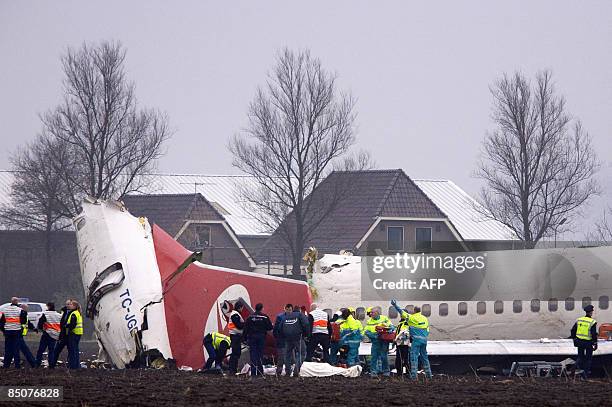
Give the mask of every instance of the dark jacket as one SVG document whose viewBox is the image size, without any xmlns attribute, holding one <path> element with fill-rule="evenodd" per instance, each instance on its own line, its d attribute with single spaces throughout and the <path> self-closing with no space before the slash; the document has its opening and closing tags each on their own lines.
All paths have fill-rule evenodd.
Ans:
<svg viewBox="0 0 612 407">
<path fill-rule="evenodd" d="M 282 324 L 283 324 L 286 313 L 282 312 L 277 315 L 275 321 L 273 329 L 273 334 L 276 340 L 276 345 L 278 348 L 282 348 L 285 346 L 285 342 L 284 338 L 282 334 Z"/>
<path fill-rule="evenodd" d="M 59 338 L 60 340 L 65 339 L 66 335 L 67 337 L 68 319 L 69 317 L 72 312 L 72 310 L 68 310 L 65 306 L 61 310 L 62 314 L 60 322 L 60 333 Z M 74 324 L 76 324 L 76 319 L 76 318 L 72 319 L 75 321 Z"/>
<path fill-rule="evenodd" d="M 282 323 L 281 330 L 283 336 L 286 341 L 298 340 L 299 338 L 308 336 L 309 332 L 309 327 L 308 320 L 305 315 L 297 311 L 293 311 L 292 313 L 286 314 L 284 318 Z"/>
<path fill-rule="evenodd" d="M 248 340 L 249 337 L 265 336 L 267 332 L 273 329 L 273 327 L 270 318 L 265 314 L 256 311 L 247 318 L 245 322 L 244 327 L 243 337 Z"/>
<path fill-rule="evenodd" d="M 40 316 L 37 325 L 36 329 L 42 332 L 43 330 L 44 324 L 46 321 L 46 317 L 44 313 Z"/>
<path fill-rule="evenodd" d="M 239 329 L 243 330 L 245 326 L 245 324 L 242 320 L 240 316 L 236 314 L 233 314 L 230 319 L 235 325 L 237 329 Z"/>
<path fill-rule="evenodd" d="M 28 323 L 27 315 L 26 311 L 22 309 L 20 313 L 20 324 L 23 325 Z M 0 317 L 0 331 L 4 332 L 4 329 L 6 321 L 4 314 L 3 313 Z M 10 304 L 9 306 L 14 306 L 19 307 L 19 305 Z"/>
</svg>

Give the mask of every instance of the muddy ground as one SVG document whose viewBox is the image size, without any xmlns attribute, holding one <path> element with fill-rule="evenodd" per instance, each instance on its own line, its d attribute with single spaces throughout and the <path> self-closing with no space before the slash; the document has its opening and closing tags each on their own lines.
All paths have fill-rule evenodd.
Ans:
<svg viewBox="0 0 612 407">
<path fill-rule="evenodd" d="M 64 369 L 8 370 L 0 369 L 0 381 L 1 385 L 64 386 L 64 405 L 83 406 L 143 405 L 148 406 L 175 405 L 208 405 L 263 406 L 288 405 L 303 406 L 410 405 L 428 406 L 435 405 L 475 406 L 498 405 L 554 406 L 579 405 L 597 406 L 609 405 L 611 398 L 612 382 L 608 380 L 541 379 L 454 377 L 437 377 L 427 381 L 423 379 L 417 383 L 398 378 L 372 379 L 364 377 L 355 379 L 343 378 L 307 378 L 269 377 L 258 379 L 219 377 L 173 370 L 117 370 L 83 369 L 77 372 L 70 372 Z M 56 403 L 13 402 L 13 405 L 35 405 L 48 406 Z"/>
<path fill-rule="evenodd" d="M 421 379 L 417 383 L 401 378 L 372 379 L 364 376 L 356 379 L 342 378 L 280 378 L 250 379 L 243 377 L 217 377 L 194 372 L 171 370 L 113 370 L 89 368 L 75 372 L 60 368 L 55 370 L 22 368 L 5 370 L 0 368 L 0 386 L 14 385 L 31 386 L 63 386 L 64 402 L 60 405 L 85 406 L 144 405 L 149 406 L 176 405 L 200 405 L 273 406 L 277 405 L 314 406 L 348 406 L 407 405 L 434 406 L 445 405 L 468 406 L 508 405 L 549 406 L 608 405 L 612 399 L 612 379 L 596 379 L 587 381 L 563 378 L 516 378 L 481 376 L 437 376 L 430 380 Z M 81 360 L 95 359 L 96 343 L 84 341 L 81 347 Z M 0 406 L 7 405 L 32 405 L 51 406 L 57 402 L 0 402 Z M 36 347 L 33 341 L 29 347 L 35 352 Z"/>
</svg>

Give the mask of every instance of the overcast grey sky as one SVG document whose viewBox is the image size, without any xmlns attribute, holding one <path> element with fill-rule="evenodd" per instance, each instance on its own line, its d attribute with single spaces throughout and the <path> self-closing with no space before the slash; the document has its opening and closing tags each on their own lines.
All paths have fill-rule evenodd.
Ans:
<svg viewBox="0 0 612 407">
<path fill-rule="evenodd" d="M 566 96 L 568 109 L 581 120 L 593 139 L 604 165 L 601 175 L 605 191 L 612 189 L 612 1 L 454 1 L 440 2 L 272 1 L 193 2 L 123 1 L 0 1 L 0 169 L 9 169 L 8 156 L 20 144 L 33 138 L 41 126 L 37 115 L 60 101 L 62 73 L 58 56 L 69 46 L 79 46 L 83 41 L 120 40 L 127 49 L 127 68 L 141 105 L 160 108 L 168 113 L 175 134 L 159 167 L 163 172 L 224 174 L 236 173 L 226 148 L 227 138 L 245 126 L 248 103 L 274 63 L 275 54 L 281 47 L 308 48 L 330 69 L 338 73 L 340 87 L 351 91 L 358 100 L 358 147 L 370 150 L 380 168 L 402 168 L 413 178 L 449 178 L 476 196 L 481 182 L 471 177 L 484 133 L 491 128 L 489 85 L 504 72 L 519 70 L 532 76 L 539 69 L 552 68 L 559 91 Z M 590 212 L 599 212 L 612 193 L 595 202 Z"/>
</svg>

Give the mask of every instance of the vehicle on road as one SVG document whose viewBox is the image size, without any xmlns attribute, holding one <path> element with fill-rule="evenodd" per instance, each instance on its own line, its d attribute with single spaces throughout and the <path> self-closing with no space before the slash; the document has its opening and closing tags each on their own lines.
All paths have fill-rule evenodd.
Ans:
<svg viewBox="0 0 612 407">
<path fill-rule="evenodd" d="M 37 325 L 39 319 L 43 313 L 46 308 L 46 304 L 38 302 L 32 302 L 27 299 L 20 299 L 20 304 L 26 304 L 28 307 L 28 318 L 31 323 L 35 326 Z M 6 307 L 11 304 L 7 302 L 0 306 L 0 313 Z"/>
</svg>

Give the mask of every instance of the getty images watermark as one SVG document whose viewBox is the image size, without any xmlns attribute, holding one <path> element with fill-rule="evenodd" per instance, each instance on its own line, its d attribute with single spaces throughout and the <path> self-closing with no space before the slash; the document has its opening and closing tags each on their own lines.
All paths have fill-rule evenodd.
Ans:
<svg viewBox="0 0 612 407">
<path fill-rule="evenodd" d="M 483 301 L 542 300 L 607 296 L 608 282 L 602 276 L 612 275 L 612 246 L 582 247 L 547 247 L 531 249 L 508 248 L 494 242 L 489 245 L 495 249 L 483 251 L 446 250 L 450 245 L 441 246 L 445 252 L 396 253 L 384 255 L 380 246 L 367 248 L 366 253 L 374 255 L 361 256 L 361 296 L 364 301 L 386 301 L 392 299 L 415 301 Z"/>
<path fill-rule="evenodd" d="M 393 255 L 379 256 L 366 256 L 362 258 L 362 299 L 367 300 L 383 300 L 395 298 L 402 299 L 438 299 L 469 295 L 474 294 L 470 288 L 475 287 L 483 279 L 487 266 L 487 253 L 453 253 L 437 254 L 415 253 L 397 253 Z M 457 292 L 458 286 L 463 288 Z"/>
</svg>

